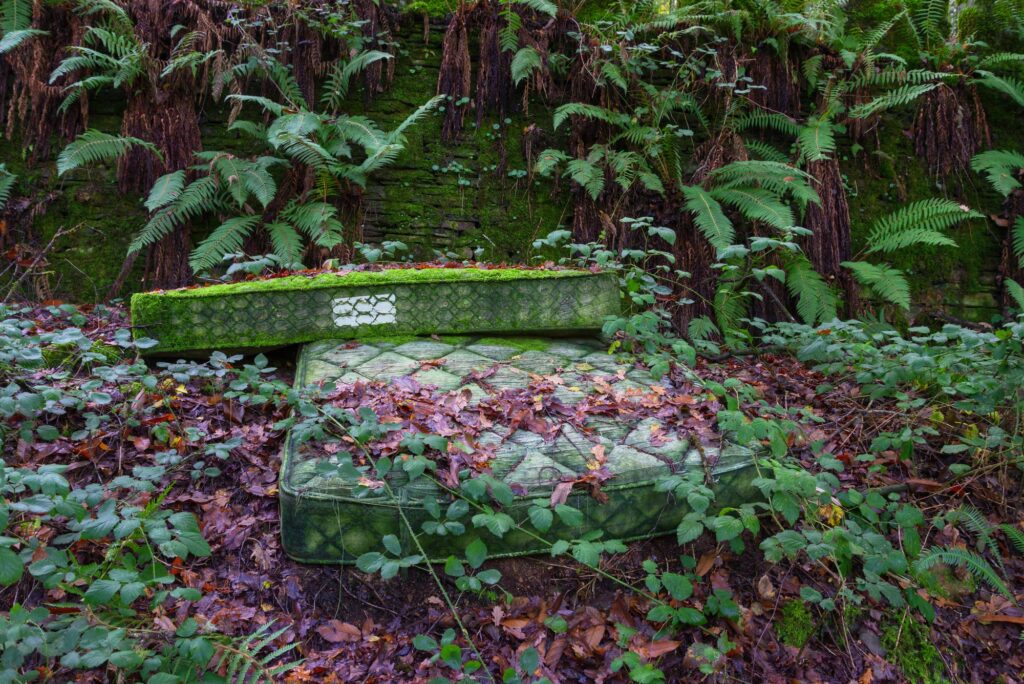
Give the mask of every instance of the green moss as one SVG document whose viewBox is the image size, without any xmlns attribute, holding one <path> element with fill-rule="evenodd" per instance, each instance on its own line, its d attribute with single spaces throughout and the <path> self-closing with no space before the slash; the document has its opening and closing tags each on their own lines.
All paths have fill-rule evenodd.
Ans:
<svg viewBox="0 0 1024 684">
<path fill-rule="evenodd" d="M 324 273 L 313 277 L 297 275 L 194 288 L 136 294 L 132 298 L 133 310 L 137 301 L 142 301 L 150 297 L 169 298 L 186 298 L 217 297 L 247 293 L 274 292 L 383 285 L 401 285 L 414 283 L 485 282 L 576 277 L 590 275 L 590 271 L 566 270 L 550 271 L 546 270 L 453 268 L 397 269 L 378 271 L 358 271 L 346 273 Z"/>
<path fill-rule="evenodd" d="M 457 0 L 415 0 L 405 5 L 401 10 L 406 14 L 425 15 L 436 18 L 443 18 L 454 12 L 458 5 Z"/>
<path fill-rule="evenodd" d="M 904 614 L 901 620 L 892 620 L 883 627 L 881 635 L 881 643 L 887 654 L 888 659 L 899 667 L 909 681 L 927 684 L 937 684 L 949 681 L 945 676 L 945 665 L 939 652 L 931 641 L 928 628 Z"/>
<path fill-rule="evenodd" d="M 442 335 L 433 335 L 429 336 L 419 335 L 397 335 L 393 336 L 360 337 L 360 342 L 364 344 L 377 344 L 388 343 L 397 347 L 410 342 L 425 340 L 438 340 L 448 344 L 457 345 L 470 338 L 466 336 Z"/>
<path fill-rule="evenodd" d="M 550 348 L 550 341 L 542 338 L 530 337 L 516 337 L 488 337 L 477 340 L 478 344 L 510 347 L 522 351 L 545 351 Z"/>
<path fill-rule="evenodd" d="M 802 648 L 809 640 L 816 630 L 814 618 L 803 601 L 791 600 L 784 604 L 781 609 L 781 616 L 773 625 L 778 638 L 786 645 L 797 648 Z"/>
<path fill-rule="evenodd" d="M 76 343 L 49 344 L 40 350 L 43 358 L 43 365 L 48 368 L 55 368 L 70 363 L 76 363 L 84 352 Z M 122 348 L 100 342 L 94 342 L 86 352 L 99 355 L 103 358 L 99 363 L 117 364 L 124 356 Z"/>
</svg>

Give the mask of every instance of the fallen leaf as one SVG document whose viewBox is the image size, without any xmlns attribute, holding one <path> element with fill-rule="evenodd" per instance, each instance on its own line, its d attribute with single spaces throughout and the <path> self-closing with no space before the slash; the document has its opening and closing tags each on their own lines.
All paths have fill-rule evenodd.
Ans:
<svg viewBox="0 0 1024 684">
<path fill-rule="evenodd" d="M 316 631 L 326 640 L 332 643 L 351 642 L 360 641 L 362 637 L 361 629 L 351 624 L 334 619 L 325 624 L 317 626 Z"/>
</svg>

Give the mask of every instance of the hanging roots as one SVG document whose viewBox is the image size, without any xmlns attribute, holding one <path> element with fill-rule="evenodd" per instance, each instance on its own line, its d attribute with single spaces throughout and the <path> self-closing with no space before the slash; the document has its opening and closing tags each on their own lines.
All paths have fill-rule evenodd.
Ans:
<svg viewBox="0 0 1024 684">
<path fill-rule="evenodd" d="M 766 108 L 793 117 L 800 115 L 801 95 L 800 81 L 793 69 L 789 54 L 779 55 L 765 46 L 758 50 L 752 59 L 746 63 L 748 73 L 756 85 L 766 87 L 751 90 L 749 97 L 752 102 Z"/>
<path fill-rule="evenodd" d="M 480 30 L 480 51 L 476 85 L 476 118 L 479 125 L 485 112 L 492 112 L 500 119 L 504 119 L 511 109 L 514 93 L 511 77 L 511 68 L 512 52 L 502 51 L 501 34 L 505 21 L 501 14 L 501 2 L 479 6 L 484 14 L 482 26 Z"/>
<path fill-rule="evenodd" d="M 39 35 L 0 58 L 0 123 L 8 140 L 19 134 L 29 164 L 50 158 L 52 138 L 56 135 L 66 140 L 72 139 L 86 129 L 88 118 L 88 99 L 83 97 L 63 114 L 58 110 L 67 93 L 62 90 L 74 77 L 64 76 L 55 84 L 49 84 L 50 74 L 66 55 L 65 50 L 67 46 L 80 44 L 85 29 L 78 16 L 66 8 L 36 1 L 33 8 L 32 29 L 47 31 L 46 35 Z"/>
<path fill-rule="evenodd" d="M 806 171 L 816 179 L 812 185 L 822 200 L 820 205 L 812 203 L 808 206 L 805 219 L 806 227 L 814 233 L 806 242 L 805 251 L 814 268 L 831 284 L 841 286 L 851 310 L 855 308 L 856 287 L 841 263 L 851 259 L 851 232 L 849 208 L 844 183 L 838 161 L 834 157 L 826 160 L 808 162 Z"/>
<path fill-rule="evenodd" d="M 375 49 L 394 55 L 394 48 L 391 39 L 394 17 L 389 16 L 389 9 L 377 0 L 356 0 L 353 6 L 356 14 L 363 22 L 362 31 L 367 49 Z M 363 71 L 365 100 L 368 104 L 378 94 L 384 91 L 394 79 L 395 59 L 377 60 Z"/>
<path fill-rule="evenodd" d="M 461 6 L 452 17 L 445 34 L 442 45 L 442 55 L 437 88 L 437 94 L 447 96 L 441 135 L 443 141 L 449 142 L 455 139 L 463 128 L 466 109 L 462 100 L 469 97 L 471 82 L 471 65 L 465 7 Z"/>
<path fill-rule="evenodd" d="M 912 128 L 912 135 L 916 155 L 925 162 L 930 172 L 937 177 L 944 178 L 967 171 L 971 157 L 984 145 L 988 146 L 990 142 L 989 131 L 984 111 L 976 89 L 972 86 L 961 86 L 953 87 L 943 84 L 926 94 L 917 109 Z"/>
</svg>

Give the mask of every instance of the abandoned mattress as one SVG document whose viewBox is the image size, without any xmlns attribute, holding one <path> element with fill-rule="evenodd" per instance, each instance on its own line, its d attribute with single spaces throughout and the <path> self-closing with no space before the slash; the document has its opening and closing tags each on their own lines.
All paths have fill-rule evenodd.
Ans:
<svg viewBox="0 0 1024 684">
<path fill-rule="evenodd" d="M 209 350 L 260 349 L 318 340 L 388 335 L 483 333 L 532 333 L 561 334 L 599 330 L 606 317 L 620 311 L 616 275 L 578 270 L 481 269 L 431 267 L 298 275 L 195 288 L 134 294 L 131 301 L 132 324 L 136 335 L 156 339 L 159 344 L 146 350 L 148 354 Z"/>
<path fill-rule="evenodd" d="M 409 431 L 445 425 L 451 440 L 472 446 L 464 451 L 464 461 L 511 486 L 515 499 L 498 508 L 516 523 L 500 536 L 471 522 L 476 507 L 439 534 L 451 496 L 440 485 L 443 466 L 435 479 L 423 475 L 411 481 L 397 465 L 386 476 L 387 487 L 362 485 L 333 466 L 338 444 L 330 448 L 289 435 L 284 448 L 279 488 L 283 545 L 289 556 L 305 562 L 350 563 L 369 551 L 384 552 L 382 537 L 395 534 L 406 554 L 416 554 L 413 532 L 431 561 L 461 553 L 474 538 L 484 539 L 491 557 L 547 552 L 553 540 L 578 538 L 595 530 L 603 530 L 603 539 L 636 540 L 674 531 L 690 507 L 656 485 L 667 476 L 696 472 L 715 489 L 718 505 L 734 505 L 754 497 L 752 455 L 748 449 L 722 443 L 713 431 L 712 397 L 694 396 L 607 352 L 607 345 L 593 338 L 493 338 L 436 336 L 432 338 L 397 338 L 357 342 L 337 340 L 306 345 L 299 358 L 296 386 L 333 382 L 336 400 L 353 411 L 378 404 L 406 417 L 400 428 Z M 555 516 L 547 532 L 540 532 L 531 523 L 531 507 L 551 508 L 553 498 L 579 510 L 583 516 Z M 408 417 L 424 409 L 437 415 Z"/>
</svg>

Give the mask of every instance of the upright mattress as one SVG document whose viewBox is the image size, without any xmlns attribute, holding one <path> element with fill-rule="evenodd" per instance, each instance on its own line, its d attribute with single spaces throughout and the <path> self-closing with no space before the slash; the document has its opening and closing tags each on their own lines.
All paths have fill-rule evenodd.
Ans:
<svg viewBox="0 0 1024 684">
<path fill-rule="evenodd" d="M 258 349 L 319 340 L 391 335 L 486 333 L 523 333 L 564 334 L 599 330 L 607 316 L 619 313 L 618 283 L 614 274 L 575 270 L 554 270 L 412 267 L 381 270 L 297 275 L 194 288 L 134 294 L 131 301 L 132 324 L 136 335 L 156 339 L 159 344 L 147 350 L 148 354 L 235 349 Z"/>
</svg>

